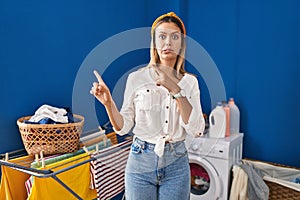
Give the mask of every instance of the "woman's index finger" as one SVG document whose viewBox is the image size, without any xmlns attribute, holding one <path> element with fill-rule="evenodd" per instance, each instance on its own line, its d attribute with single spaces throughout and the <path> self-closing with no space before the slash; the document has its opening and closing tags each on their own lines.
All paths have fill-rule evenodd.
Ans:
<svg viewBox="0 0 300 200">
<path fill-rule="evenodd" d="M 99 74 L 95 69 L 93 72 L 97 79 L 99 83 L 102 82 L 104 82 L 100 75 Z"/>
</svg>

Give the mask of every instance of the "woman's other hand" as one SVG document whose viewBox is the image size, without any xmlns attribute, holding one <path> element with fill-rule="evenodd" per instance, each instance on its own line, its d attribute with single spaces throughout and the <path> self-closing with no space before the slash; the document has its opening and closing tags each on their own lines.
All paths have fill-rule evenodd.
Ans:
<svg viewBox="0 0 300 200">
<path fill-rule="evenodd" d="M 166 69 L 161 69 L 157 66 L 154 66 L 155 72 L 157 74 L 157 78 L 155 79 L 156 83 L 156 85 L 160 86 L 161 85 L 168 89 L 169 92 L 173 94 L 175 94 L 179 92 L 180 91 L 180 87 L 177 84 L 177 83 L 179 80 L 174 77 L 172 78 L 169 76 L 174 76 L 174 72 L 172 68 L 171 71 L 169 67 L 163 67 Z"/>
</svg>

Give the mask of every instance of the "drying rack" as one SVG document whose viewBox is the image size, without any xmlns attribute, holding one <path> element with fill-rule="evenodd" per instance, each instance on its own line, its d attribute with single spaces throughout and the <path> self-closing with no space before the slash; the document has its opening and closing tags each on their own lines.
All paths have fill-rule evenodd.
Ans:
<svg viewBox="0 0 300 200">
<path fill-rule="evenodd" d="M 106 148 L 99 150 L 100 153 L 91 158 L 68 167 L 66 167 L 60 170 L 54 171 L 50 170 L 52 169 L 46 170 L 37 169 L 33 168 L 24 166 L 20 164 L 18 164 L 12 163 L 7 160 L 7 155 L 13 155 L 12 159 L 13 158 L 17 158 L 17 157 L 26 155 L 24 150 L 19 150 L 0 155 L 0 165 L 6 166 L 11 168 L 28 174 L 39 178 L 52 178 L 57 182 L 69 192 L 78 200 L 82 200 L 82 198 L 74 191 L 60 179 L 56 176 L 58 175 L 69 170 L 73 169 L 77 167 L 85 164 L 97 159 L 117 152 L 122 149 L 128 148 L 131 144 L 129 143 L 124 146 L 121 146 L 102 153 L 101 151 L 105 150 Z M 115 132 L 110 132 L 112 133 L 106 134 L 104 133 L 105 137 L 111 140 L 111 145 L 114 146 L 118 144 L 118 140 Z M 126 138 L 125 141 L 120 142 L 126 142 Z M 76 161 L 75 159 L 71 161 Z M 3 160 L 1 159 L 6 158 Z"/>
</svg>

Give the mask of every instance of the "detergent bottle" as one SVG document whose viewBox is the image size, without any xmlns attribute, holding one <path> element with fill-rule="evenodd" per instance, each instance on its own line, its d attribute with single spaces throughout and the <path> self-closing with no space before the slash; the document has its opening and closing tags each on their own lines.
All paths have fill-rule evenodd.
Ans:
<svg viewBox="0 0 300 200">
<path fill-rule="evenodd" d="M 228 102 L 228 103 L 230 110 L 230 134 L 236 134 L 240 132 L 240 113 L 239 109 L 235 103 L 233 98 L 230 98 Z"/>
<path fill-rule="evenodd" d="M 218 102 L 218 103 L 215 109 L 212 110 L 209 116 L 209 136 L 213 138 L 223 138 L 225 137 L 226 125 L 226 113 L 223 107 L 221 102 Z"/>
<path fill-rule="evenodd" d="M 231 120 L 230 115 L 230 108 L 228 104 L 225 104 L 223 107 L 224 110 L 226 114 L 226 124 L 225 137 L 229 137 L 230 135 L 230 124 Z"/>
</svg>

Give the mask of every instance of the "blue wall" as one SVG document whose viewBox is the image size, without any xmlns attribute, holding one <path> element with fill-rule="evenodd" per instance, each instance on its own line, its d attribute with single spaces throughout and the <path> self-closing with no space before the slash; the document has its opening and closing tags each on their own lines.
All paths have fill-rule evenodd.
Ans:
<svg viewBox="0 0 300 200">
<path fill-rule="evenodd" d="M 300 8 L 300 2 L 296 0 L 257 0 L 249 1 L 231 0 L 227 1 L 207 0 L 192 0 L 186 1 L 174 0 L 158 1 L 160 0 L 100 1 L 93 0 L 87 1 L 7 1 L 1 0 L 0 5 L 0 72 L 1 92 L 0 104 L 2 107 L 0 113 L 0 153 L 22 148 L 22 144 L 16 124 L 18 118 L 27 115 L 31 115 L 41 105 L 45 103 L 57 106 L 72 106 L 72 91 L 77 72 L 86 56 L 100 43 L 111 36 L 129 29 L 151 26 L 154 19 L 161 14 L 172 10 L 179 14 L 186 23 L 188 35 L 202 45 L 210 55 L 218 67 L 223 79 L 228 97 L 234 97 L 241 111 L 241 130 L 245 133 L 244 144 L 244 157 L 281 163 L 300 167 L 300 158 L 297 153 L 297 149 L 300 142 L 300 132 L 298 126 L 300 92 L 298 86 L 300 82 L 299 76 L 300 70 L 300 16 L 298 12 Z M 142 51 L 131 52 L 117 59 L 106 73 L 114 73 L 118 76 L 132 67 L 148 62 L 149 54 L 146 50 Z M 205 84 L 201 84 L 201 97 L 205 112 L 211 112 L 210 99 Z M 101 124 L 107 122 L 107 116 L 101 113 L 98 117 Z M 106 76 L 107 83 L 113 87 L 115 81 Z M 126 69 L 118 70 L 112 70 L 123 65 Z"/>
</svg>

